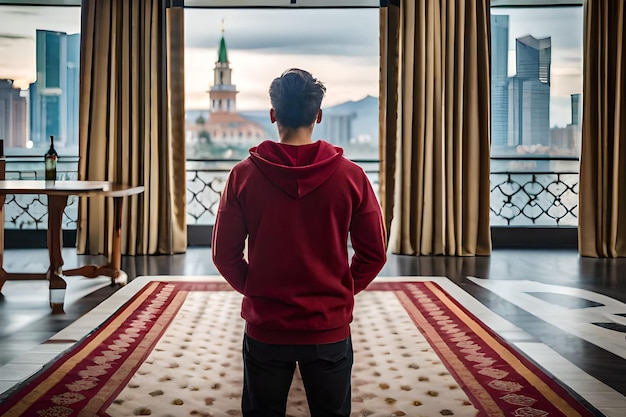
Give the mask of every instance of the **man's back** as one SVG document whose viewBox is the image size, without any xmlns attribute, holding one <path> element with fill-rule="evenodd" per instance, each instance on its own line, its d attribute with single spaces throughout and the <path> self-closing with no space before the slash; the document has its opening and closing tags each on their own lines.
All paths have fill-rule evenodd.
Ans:
<svg viewBox="0 0 626 417">
<path fill-rule="evenodd" d="M 242 315 L 247 321 L 249 334 L 263 341 L 291 343 L 324 343 L 348 336 L 354 293 L 363 290 L 384 264 L 384 232 L 381 228 L 380 208 L 363 169 L 342 157 L 342 150 L 320 140 L 309 145 L 295 146 L 266 142 L 251 150 L 251 156 L 233 169 L 225 194 L 232 203 L 220 209 L 217 236 L 225 232 L 224 240 L 239 241 L 241 232 L 248 234 L 248 265 L 238 264 L 236 272 L 223 271 L 224 275 L 243 278 L 244 282 L 234 282 L 233 286 L 245 294 Z M 364 264 L 358 256 L 351 271 L 347 243 L 350 234 L 357 253 L 366 251 L 375 258 Z M 231 215 L 233 224 L 239 224 L 239 216 L 243 217 L 247 230 L 227 227 Z M 216 265 L 221 265 L 221 254 L 217 245 Z M 360 226 L 351 231 L 352 222 Z"/>
</svg>

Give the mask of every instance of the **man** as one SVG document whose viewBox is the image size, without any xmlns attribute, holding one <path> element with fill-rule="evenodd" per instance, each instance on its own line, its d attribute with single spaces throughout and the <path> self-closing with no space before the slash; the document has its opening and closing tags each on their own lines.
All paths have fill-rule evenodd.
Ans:
<svg viewBox="0 0 626 417">
<path fill-rule="evenodd" d="M 221 198 L 212 239 L 213 260 L 217 268 L 234 289 L 243 294 L 242 313 L 246 326 L 243 344 L 244 374 L 242 409 L 244 417 L 285 417 L 287 397 L 297 363 L 300 370 L 312 417 L 349 416 L 351 409 L 351 375 L 353 356 L 349 325 L 352 320 L 354 295 L 365 289 L 382 268 L 386 260 L 386 236 L 379 204 L 366 175 L 360 167 L 343 157 L 343 150 L 322 140 L 312 141 L 314 125 L 322 120 L 321 102 L 327 88 L 306 71 L 292 68 L 272 81 L 269 91 L 272 107 L 269 118 L 277 124 L 280 142 L 266 141 L 250 149 L 250 156 L 232 168 Z M 348 238 L 352 241 L 353 256 L 349 261 Z M 247 257 L 243 254 L 247 238 Z"/>
</svg>

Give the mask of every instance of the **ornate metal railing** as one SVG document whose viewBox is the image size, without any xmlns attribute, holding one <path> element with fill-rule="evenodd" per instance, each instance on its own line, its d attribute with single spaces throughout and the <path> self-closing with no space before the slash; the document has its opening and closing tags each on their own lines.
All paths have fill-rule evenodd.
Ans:
<svg viewBox="0 0 626 417">
<path fill-rule="evenodd" d="M 220 197 L 229 172 L 233 165 L 239 161 L 227 160 L 191 160 L 187 159 L 187 221 L 188 225 L 212 225 L 214 222 Z M 378 188 L 379 181 L 378 160 L 353 160 L 363 168 L 374 187 Z"/>
<path fill-rule="evenodd" d="M 47 197 L 43 195 L 7 195 L 5 202 L 5 229 L 47 229 Z M 39 180 L 45 178 L 43 167 L 43 158 L 35 160 L 31 157 L 7 157 L 5 177 L 11 180 Z M 78 178 L 78 157 L 64 157 L 57 162 L 57 179 L 62 180 L 74 180 Z M 63 217 L 63 228 L 69 230 L 75 230 L 77 226 L 78 208 L 78 197 L 70 195 Z"/>
<path fill-rule="evenodd" d="M 492 159 L 491 188 L 491 224 L 495 226 L 577 226 L 578 206 L 578 158 L 514 158 L 501 157 Z M 187 225 L 213 225 L 219 201 L 228 173 L 237 160 L 187 160 Z M 45 196 L 8 195 L 5 204 L 5 229 L 45 229 L 47 225 L 47 202 Z M 43 161 L 24 158 L 19 159 L 8 157 L 6 179 L 41 179 L 44 171 L 32 167 L 43 167 Z M 63 227 L 69 230 L 75 229 L 77 222 L 77 197 L 70 197 L 64 216 Z M 63 179 L 77 179 L 78 158 L 71 159 L 65 158 L 59 164 L 59 176 Z M 365 171 L 376 190 L 379 185 L 378 160 L 355 160 Z"/>
<path fill-rule="evenodd" d="M 491 214 L 490 222 L 492 226 L 498 225 L 511 226 L 577 226 L 578 216 L 578 188 L 579 184 L 578 165 L 578 158 L 572 157 L 560 157 L 552 158 L 530 157 L 526 158 L 512 157 L 493 157 L 492 161 L 491 178 L 491 200 L 490 204 Z"/>
<path fill-rule="evenodd" d="M 230 170 L 237 161 L 223 160 L 215 161 L 187 160 L 187 225 L 207 224 L 212 225 L 214 222 L 221 194 Z"/>
</svg>

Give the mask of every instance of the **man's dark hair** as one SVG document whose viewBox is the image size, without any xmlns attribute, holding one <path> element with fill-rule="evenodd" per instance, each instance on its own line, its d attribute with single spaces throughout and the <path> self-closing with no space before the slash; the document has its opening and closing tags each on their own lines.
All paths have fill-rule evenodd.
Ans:
<svg viewBox="0 0 626 417">
<path fill-rule="evenodd" d="M 295 68 L 291 68 L 282 73 L 280 77 L 275 78 L 270 85 L 269 92 L 271 104 L 275 111 L 275 116 L 277 121 L 281 126 L 289 128 L 297 128 L 311 126 L 315 121 L 318 113 L 320 109 L 322 100 L 326 91 L 326 87 L 320 81 L 315 78 L 307 71 Z"/>
</svg>

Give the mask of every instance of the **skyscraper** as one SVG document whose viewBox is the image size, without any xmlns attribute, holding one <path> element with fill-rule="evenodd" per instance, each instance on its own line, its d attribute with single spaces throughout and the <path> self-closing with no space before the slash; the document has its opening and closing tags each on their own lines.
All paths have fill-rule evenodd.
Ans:
<svg viewBox="0 0 626 417">
<path fill-rule="evenodd" d="M 491 73 L 491 99 L 492 135 L 491 139 L 493 148 L 498 152 L 498 148 L 502 149 L 508 145 L 508 50 L 509 28 L 509 15 L 491 15 L 492 68 Z"/>
<path fill-rule="evenodd" d="M 513 146 L 520 145 L 535 145 L 540 144 L 547 146 L 550 142 L 550 75 L 551 53 L 551 37 L 537 39 L 530 35 L 516 39 L 516 75 L 509 80 L 508 123 L 508 143 Z"/>
<path fill-rule="evenodd" d="M 80 34 L 69 35 L 63 32 L 43 30 L 36 30 L 36 81 L 30 85 L 30 133 L 34 146 L 45 147 L 48 142 L 48 136 L 55 135 L 55 141 L 60 147 L 77 146 L 78 142 L 79 64 L 80 50 Z"/>
<path fill-rule="evenodd" d="M 12 80 L 0 79 L 0 139 L 4 139 L 4 148 L 25 147 L 27 139 L 27 102 L 26 97 L 23 97 L 19 88 L 14 88 Z"/>
<path fill-rule="evenodd" d="M 582 102 L 582 94 L 578 93 L 571 95 L 571 125 L 575 130 L 575 135 L 574 146 L 576 155 L 580 155 L 581 148 L 582 132 L 581 133 L 582 125 L 582 113 L 583 109 Z"/>
<path fill-rule="evenodd" d="M 582 108 L 581 93 L 571 94 L 571 124 L 573 125 L 580 126 L 582 121 Z"/>
</svg>

